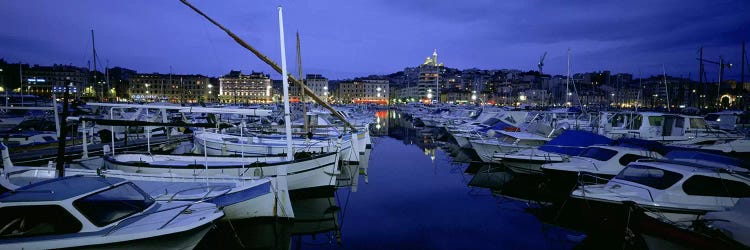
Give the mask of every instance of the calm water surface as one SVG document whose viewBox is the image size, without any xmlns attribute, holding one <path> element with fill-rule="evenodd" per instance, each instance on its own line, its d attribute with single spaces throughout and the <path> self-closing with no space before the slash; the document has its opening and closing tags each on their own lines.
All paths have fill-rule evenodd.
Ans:
<svg viewBox="0 0 750 250">
<path fill-rule="evenodd" d="M 297 220 L 290 222 L 267 220 L 235 221 L 228 223 L 221 223 L 204 240 L 199 247 L 205 249 L 245 247 L 259 249 L 571 249 L 585 236 L 581 233 L 567 230 L 541 222 L 526 209 L 538 206 L 535 202 L 526 201 L 523 197 L 512 197 L 497 189 L 505 180 L 506 173 L 501 171 L 486 173 L 486 166 L 456 162 L 456 160 L 471 160 L 471 155 L 459 150 L 443 136 L 434 131 L 417 128 L 391 111 L 373 126 L 374 144 L 370 157 L 367 182 L 362 174 L 357 183 L 330 191 L 296 193 L 292 195 Z M 483 168 L 478 175 L 469 174 Z M 496 186 L 494 191 L 483 187 Z M 352 180 L 342 180 L 345 185 Z"/>
</svg>

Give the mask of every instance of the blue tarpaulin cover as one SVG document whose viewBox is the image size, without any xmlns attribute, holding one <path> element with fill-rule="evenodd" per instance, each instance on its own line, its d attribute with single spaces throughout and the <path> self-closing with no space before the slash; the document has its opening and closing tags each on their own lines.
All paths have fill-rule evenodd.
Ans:
<svg viewBox="0 0 750 250">
<path fill-rule="evenodd" d="M 575 130 L 568 130 L 538 148 L 540 150 L 548 152 L 557 153 L 568 155 L 577 155 L 587 147 L 592 145 L 601 144 L 610 144 L 612 140 L 604 136 L 587 131 Z"/>
</svg>

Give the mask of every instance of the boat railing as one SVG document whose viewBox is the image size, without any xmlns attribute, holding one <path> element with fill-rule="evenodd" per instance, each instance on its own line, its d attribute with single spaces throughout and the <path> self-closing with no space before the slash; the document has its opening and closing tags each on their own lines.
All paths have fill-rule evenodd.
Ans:
<svg viewBox="0 0 750 250">
<path fill-rule="evenodd" d="M 604 178 L 603 178 L 590 173 L 585 172 L 581 172 L 579 171 L 577 176 L 577 180 L 578 186 L 579 186 L 584 189 L 588 185 L 592 185 L 605 184 L 611 180 Z"/>
<path fill-rule="evenodd" d="M 176 197 L 182 193 L 195 190 L 207 189 L 201 198 L 198 199 L 198 201 L 204 201 L 213 198 L 222 196 L 230 192 L 231 192 L 232 188 L 230 185 L 210 185 L 212 186 L 197 187 L 185 189 L 174 193 L 167 201 L 169 202 L 174 201 Z M 224 189 L 224 191 L 218 194 L 213 196 L 208 196 L 210 195 L 216 190 L 222 190 L 220 189 Z"/>
<path fill-rule="evenodd" d="M 615 180 L 612 180 L 612 182 L 618 183 L 615 185 L 623 185 L 632 187 L 645 190 L 648 193 L 650 201 L 653 202 L 655 201 L 651 192 L 649 189 L 631 184 L 622 182 L 619 182 Z"/>
<path fill-rule="evenodd" d="M 188 209 L 194 205 L 204 201 L 198 201 L 190 203 L 168 208 L 150 212 L 143 213 L 136 215 L 131 216 L 116 223 L 104 236 L 107 236 L 116 231 L 117 231 L 124 222 L 129 221 L 135 220 L 137 218 L 148 216 L 155 214 L 178 209 L 182 209 L 171 218 L 156 230 L 160 230 L 165 227 L 180 215 L 184 213 Z"/>
</svg>

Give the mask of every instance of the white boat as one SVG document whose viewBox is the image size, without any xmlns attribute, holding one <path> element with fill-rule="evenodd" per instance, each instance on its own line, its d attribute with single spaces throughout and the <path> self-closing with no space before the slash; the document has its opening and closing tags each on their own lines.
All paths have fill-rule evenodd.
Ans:
<svg viewBox="0 0 750 250">
<path fill-rule="evenodd" d="M 205 201 L 213 203 L 224 211 L 226 219 L 244 219 L 258 217 L 272 217 L 293 218 L 294 215 L 287 190 L 279 188 L 276 179 L 272 178 L 216 176 L 194 176 L 170 174 L 153 174 L 129 173 L 118 170 L 86 169 L 88 165 L 102 166 L 101 158 L 92 158 L 85 160 L 72 162 L 64 172 L 64 176 L 103 176 L 121 178 L 130 181 L 159 201 Z M 0 185 L 7 190 L 15 190 L 27 185 L 59 177 L 56 167 L 34 167 L 14 166 L 10 159 L 6 148 L 0 143 L 0 148 L 2 148 L 3 166 L 0 177 Z M 82 168 L 73 168 L 69 166 L 79 166 Z"/>
<path fill-rule="evenodd" d="M 491 163 L 493 159 L 493 155 L 500 153 L 510 153 L 525 149 L 536 148 L 547 143 L 552 138 L 528 132 L 519 132 L 497 131 L 501 135 L 497 138 L 485 139 L 476 139 L 470 141 L 472 147 L 483 162 Z"/>
<path fill-rule="evenodd" d="M 618 209 L 625 203 L 630 202 L 648 211 L 648 215 L 678 224 L 691 222 L 708 212 L 722 211 L 733 207 L 740 198 L 750 197 L 750 172 L 746 168 L 738 167 L 744 163 L 740 160 L 704 153 L 694 152 L 674 151 L 667 154 L 668 160 L 659 160 L 639 161 L 631 163 L 616 176 L 606 184 L 582 185 L 571 193 L 571 197 L 580 202 L 589 204 L 602 210 Z"/>
<path fill-rule="evenodd" d="M 285 167 L 289 190 L 294 190 L 317 187 L 335 186 L 338 163 L 338 153 L 311 154 L 308 158 L 287 161 L 285 156 L 253 157 L 235 157 L 174 155 L 140 154 L 135 153 L 104 156 L 104 168 L 109 169 L 114 169 L 132 173 L 158 174 L 171 173 L 169 174 L 204 176 L 216 176 L 275 177 L 279 176 L 279 167 Z"/>
<path fill-rule="evenodd" d="M 538 148 L 529 148 L 510 153 L 498 153 L 493 155 L 493 161 L 504 165 L 514 172 L 524 174 L 542 174 L 541 165 L 549 163 L 556 163 L 568 161 L 569 157 L 578 155 L 589 146 L 597 144 L 610 144 L 612 140 L 600 135 L 585 131 L 577 130 L 568 130 Z"/>
<path fill-rule="evenodd" d="M 191 249 L 197 245 L 210 228 L 214 221 L 222 217 L 223 213 L 214 204 L 205 202 L 184 202 L 176 201 L 168 202 L 156 201 L 135 185 L 123 179 L 115 178 L 70 176 L 37 183 L 20 188 L 13 192 L 7 192 L 0 195 L 0 249 L 49 249 L 56 248 L 125 249 L 168 248 L 173 249 Z"/>
<path fill-rule="evenodd" d="M 210 156 L 274 156 L 287 154 L 286 138 L 276 136 L 254 135 L 244 136 L 218 133 L 206 130 L 195 134 L 193 139 L 194 143 L 193 152 L 197 154 L 206 154 Z M 339 138 L 335 137 L 321 137 L 310 139 L 298 138 L 294 138 L 292 143 L 293 147 L 293 153 L 302 152 L 312 152 L 323 153 L 340 151 L 339 155 L 342 160 L 346 160 L 354 162 L 359 162 L 359 151 L 351 151 L 352 146 L 351 135 L 347 134 Z M 362 131 L 357 134 L 366 133 Z M 363 150 L 363 147 L 357 147 Z"/>
<path fill-rule="evenodd" d="M 604 135 L 613 139 L 626 138 L 636 138 L 640 139 L 658 141 L 669 144 L 691 145 L 692 144 L 713 144 L 719 141 L 725 141 L 744 137 L 742 135 L 721 130 L 711 129 L 703 118 L 698 116 L 689 116 L 673 114 L 667 114 L 652 112 L 623 112 L 610 115 L 608 119 L 606 115 L 602 115 L 598 129 L 600 134 Z"/>
<path fill-rule="evenodd" d="M 588 147 L 578 155 L 568 157 L 566 161 L 548 163 L 541 165 L 541 169 L 546 177 L 550 178 L 553 184 L 559 187 L 564 187 L 568 191 L 581 182 L 592 182 L 605 183 L 610 179 L 619 173 L 630 163 L 639 160 L 653 158 L 657 159 L 662 158 L 662 155 L 649 149 L 630 145 L 593 145 Z"/>
</svg>

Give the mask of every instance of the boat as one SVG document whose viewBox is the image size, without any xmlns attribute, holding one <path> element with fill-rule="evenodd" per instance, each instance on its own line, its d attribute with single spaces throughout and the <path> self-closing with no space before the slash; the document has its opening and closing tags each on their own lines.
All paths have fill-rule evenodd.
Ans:
<svg viewBox="0 0 750 250">
<path fill-rule="evenodd" d="M 331 187 L 335 186 L 338 164 L 338 152 L 328 153 L 298 153 L 294 160 L 288 161 L 285 156 L 254 157 L 174 155 L 158 154 L 128 153 L 113 155 L 109 154 L 104 156 L 104 168 L 119 170 L 131 173 L 160 174 L 170 174 L 204 176 L 267 177 L 276 177 L 283 173 L 279 169 L 285 166 L 289 190 L 294 190 L 318 187 Z"/>
<path fill-rule="evenodd" d="M 629 217 L 628 230 L 634 233 L 634 238 L 638 238 L 642 241 L 645 248 L 652 249 L 747 249 L 750 245 L 748 230 L 748 198 L 741 198 L 734 207 L 725 211 L 709 212 L 688 226 L 675 224 L 647 214 L 648 211 L 633 204 L 628 212 Z"/>
<path fill-rule="evenodd" d="M 588 147 L 576 156 L 569 156 L 565 162 L 554 162 L 541 165 L 541 169 L 550 182 L 553 186 L 567 192 L 582 182 L 591 183 L 605 183 L 623 170 L 629 163 L 644 159 L 648 159 L 653 158 L 658 159 L 664 156 L 648 147 L 642 147 L 638 145 L 633 145 L 623 143 L 615 145 L 593 145 Z"/>
<path fill-rule="evenodd" d="M 207 201 L 215 204 L 225 212 L 225 219 L 233 220 L 260 217 L 269 217 L 294 218 L 287 190 L 279 187 L 278 181 L 273 178 L 214 176 L 194 176 L 171 174 L 155 174 L 129 173 L 118 170 L 94 169 L 89 169 L 88 166 L 101 166 L 101 157 L 73 161 L 64 168 L 64 176 L 100 176 L 115 177 L 129 180 L 155 199 L 161 201 Z M 27 185 L 59 177 L 57 169 L 53 166 L 39 167 L 15 166 L 10 159 L 7 147 L 0 143 L 0 149 L 2 156 L 3 167 L 0 173 L 0 186 L 6 190 L 15 190 Z"/>
<path fill-rule="evenodd" d="M 536 148 L 546 143 L 552 139 L 550 137 L 554 131 L 546 134 L 540 134 L 528 132 L 520 132 L 498 131 L 499 137 L 488 139 L 479 139 L 469 140 L 472 147 L 483 162 L 491 163 L 495 154 L 500 153 L 510 153 L 519 151 L 525 149 Z"/>
<path fill-rule="evenodd" d="M 641 160 L 631 163 L 612 179 L 605 184 L 581 185 L 570 194 L 571 198 L 580 204 L 586 204 L 603 213 L 613 210 L 621 211 L 624 204 L 630 202 L 647 210 L 648 215 L 678 224 L 689 223 L 710 212 L 722 211 L 734 207 L 740 198 L 750 197 L 750 171 L 742 165 L 747 164 L 740 160 L 729 157 L 700 152 L 684 151 L 670 151 L 663 159 Z"/>
<path fill-rule="evenodd" d="M 556 163 L 568 161 L 569 157 L 576 156 L 586 149 L 587 146 L 598 144 L 609 144 L 613 141 L 606 137 L 590 132 L 578 130 L 567 130 L 540 147 L 525 149 L 510 153 L 498 153 L 493 155 L 493 162 L 500 163 L 507 167 L 515 173 L 526 174 L 542 174 L 541 165 L 549 163 Z"/>
<path fill-rule="evenodd" d="M 69 176 L 35 183 L 0 195 L 0 249 L 49 249 L 56 248 L 109 249 L 133 249 L 156 248 L 191 249 L 198 244 L 216 220 L 225 215 L 214 204 L 206 202 L 156 201 L 133 183 L 120 178 L 102 177 Z"/>
</svg>

